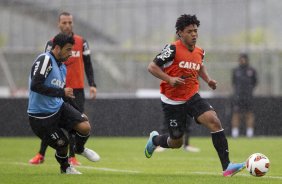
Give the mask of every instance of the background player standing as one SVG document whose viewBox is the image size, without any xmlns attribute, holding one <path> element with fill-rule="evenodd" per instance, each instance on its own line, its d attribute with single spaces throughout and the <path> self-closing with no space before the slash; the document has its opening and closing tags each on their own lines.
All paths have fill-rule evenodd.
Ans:
<svg viewBox="0 0 282 184">
<path fill-rule="evenodd" d="M 255 119 L 253 111 L 253 92 L 257 84 L 257 73 L 254 68 L 250 66 L 249 62 L 249 58 L 247 54 L 243 53 L 238 57 L 239 66 L 234 69 L 232 73 L 232 84 L 234 91 L 232 102 L 233 107 L 232 108 L 233 113 L 231 122 L 232 126 L 232 137 L 237 138 L 239 134 L 240 123 L 242 119 L 245 120 L 246 126 L 246 137 L 253 137 L 254 133 L 254 129 Z"/>
<path fill-rule="evenodd" d="M 89 46 L 86 40 L 82 37 L 78 35 L 73 33 L 73 17 L 70 13 L 66 12 L 62 12 L 59 16 L 58 21 L 58 27 L 60 30 L 60 32 L 74 37 L 75 42 L 73 48 L 72 52 L 72 56 L 65 62 L 66 68 L 67 66 L 66 86 L 72 88 L 75 97 L 73 100 L 76 105 L 81 113 L 85 112 L 84 111 L 85 96 L 84 89 L 84 70 L 87 77 L 90 90 L 90 97 L 95 100 L 96 96 L 96 85 L 94 79 L 94 73 L 91 60 Z M 38 164 L 43 163 L 45 154 L 47 148 L 47 144 L 42 140 L 39 152 L 29 162 L 32 164 Z M 70 140 L 69 157 L 70 155 L 69 162 L 73 165 L 80 165 L 75 156 L 73 145 L 74 145 L 72 137 Z M 53 40 L 51 40 L 46 43 L 45 51 L 50 51 L 53 44 Z M 73 137 L 73 133 L 68 136 Z"/>
</svg>

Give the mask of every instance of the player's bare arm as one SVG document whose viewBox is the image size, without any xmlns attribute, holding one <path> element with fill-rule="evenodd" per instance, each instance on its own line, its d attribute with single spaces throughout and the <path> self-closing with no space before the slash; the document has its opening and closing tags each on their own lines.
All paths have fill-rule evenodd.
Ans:
<svg viewBox="0 0 282 184">
<path fill-rule="evenodd" d="M 179 77 L 174 77 L 170 76 L 164 72 L 163 71 L 160 67 L 153 62 L 151 62 L 148 66 L 148 71 L 153 75 L 158 78 L 162 80 L 167 82 L 168 83 L 172 86 L 176 86 L 178 85 L 185 84 L 185 80 Z"/>
</svg>

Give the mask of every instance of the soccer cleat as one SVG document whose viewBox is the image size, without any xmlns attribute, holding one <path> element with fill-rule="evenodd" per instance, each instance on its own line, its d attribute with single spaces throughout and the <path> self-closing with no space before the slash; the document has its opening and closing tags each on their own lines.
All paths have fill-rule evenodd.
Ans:
<svg viewBox="0 0 282 184">
<path fill-rule="evenodd" d="M 153 143 L 153 137 L 157 136 L 158 135 L 160 134 L 156 131 L 152 131 L 150 134 L 149 138 L 145 147 L 145 156 L 148 158 L 150 158 L 155 150 L 156 148 L 156 147 Z"/>
<path fill-rule="evenodd" d="M 239 172 L 245 168 L 245 162 L 241 163 L 229 163 L 229 164 L 226 170 L 224 171 L 223 172 L 223 176 L 226 177 L 232 176 Z"/>
<path fill-rule="evenodd" d="M 100 156 L 94 151 L 90 149 L 86 148 L 84 148 L 84 151 L 80 154 L 85 157 L 89 160 L 93 162 L 96 162 L 100 160 Z"/>
<path fill-rule="evenodd" d="M 75 158 L 77 157 L 69 157 L 68 161 L 70 165 L 77 166 L 81 165 L 81 163 Z"/>
<path fill-rule="evenodd" d="M 44 156 L 39 153 L 37 153 L 33 158 L 29 160 L 29 163 L 35 165 L 36 165 L 40 164 L 44 162 Z"/>
<path fill-rule="evenodd" d="M 61 170 L 61 173 L 64 174 L 83 174 L 81 172 L 77 171 L 74 167 L 70 165 L 66 170 L 66 171 Z"/>
<path fill-rule="evenodd" d="M 196 147 L 194 147 L 190 145 L 187 146 L 186 145 L 183 149 L 185 150 L 183 151 L 198 153 L 196 152 L 200 152 L 200 149 Z"/>
</svg>

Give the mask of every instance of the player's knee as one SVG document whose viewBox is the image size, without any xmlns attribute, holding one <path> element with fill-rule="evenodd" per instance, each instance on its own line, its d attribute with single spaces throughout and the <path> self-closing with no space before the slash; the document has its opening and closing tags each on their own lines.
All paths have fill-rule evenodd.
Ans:
<svg viewBox="0 0 282 184">
<path fill-rule="evenodd" d="M 182 146 L 183 142 L 183 132 L 177 129 L 173 131 L 172 131 L 170 135 L 170 137 L 168 143 L 171 149 L 172 148 L 180 148 Z"/>
<path fill-rule="evenodd" d="M 170 138 L 168 142 L 170 148 L 180 148 L 182 146 L 183 142 L 183 138 L 182 137 L 177 139 L 172 139 Z"/>
<path fill-rule="evenodd" d="M 88 135 L 90 133 L 91 129 L 90 123 L 88 121 L 84 121 L 84 122 L 79 123 L 75 128 L 76 131 L 83 135 Z"/>
<path fill-rule="evenodd" d="M 176 148 L 177 149 L 181 147 L 183 143 L 184 142 L 180 141 L 176 143 L 175 143 L 173 148 Z"/>
<path fill-rule="evenodd" d="M 222 126 L 220 121 L 218 117 L 216 116 L 215 116 L 211 118 L 210 123 L 211 126 L 213 131 L 217 131 L 222 129 Z"/>
</svg>

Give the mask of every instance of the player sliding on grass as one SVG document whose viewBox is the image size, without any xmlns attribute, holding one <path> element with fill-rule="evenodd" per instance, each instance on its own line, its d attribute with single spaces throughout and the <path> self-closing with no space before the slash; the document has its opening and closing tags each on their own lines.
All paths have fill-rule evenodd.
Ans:
<svg viewBox="0 0 282 184">
<path fill-rule="evenodd" d="M 211 132 L 213 144 L 217 152 L 220 159 L 223 171 L 223 176 L 232 176 L 238 172 L 245 168 L 245 163 L 230 163 L 229 156 L 228 143 L 220 121 L 216 113 L 210 104 L 198 94 L 199 88 L 199 81 L 198 77 L 200 77 L 214 90 L 217 86 L 217 82 L 210 78 L 203 62 L 204 62 L 205 51 L 199 47 L 195 45 L 198 37 L 198 27 L 200 26 L 200 22 L 195 15 L 188 15 L 184 14 L 178 18 L 175 26 L 176 28 L 176 33 L 179 37 L 179 39 L 171 44 L 165 46 L 162 52 L 156 56 L 154 60 L 149 64 L 148 69 L 154 76 L 162 80 L 160 86 L 161 98 L 163 110 L 167 127 L 169 131 L 169 135 L 165 134 L 161 135 L 155 131 L 151 132 L 145 148 L 145 156 L 150 159 L 156 147 L 160 146 L 164 148 L 179 148 L 182 146 L 184 125 L 188 114 L 195 119 L 197 123 L 201 124 L 208 128 Z"/>
<path fill-rule="evenodd" d="M 65 61 L 71 56 L 73 46 L 75 42 L 74 37 L 60 33 L 54 37 L 52 50 L 38 56 L 32 67 L 29 79 L 29 96 L 28 113 L 30 125 L 33 131 L 40 139 L 45 141 L 48 145 L 56 150 L 55 157 L 60 165 L 61 173 L 72 174 L 82 174 L 69 164 L 68 159 L 68 153 L 69 137 L 66 136 L 66 132 L 75 131 L 75 152 L 85 157 L 91 161 L 98 161 L 100 158 L 98 154 L 92 150 L 84 147 L 90 135 L 90 124 L 87 117 L 80 112 L 72 100 L 67 100 L 74 98 L 73 89 L 71 88 L 65 87 L 66 67 L 63 63 Z M 63 98 L 67 101 L 69 102 L 64 102 Z"/>
</svg>

